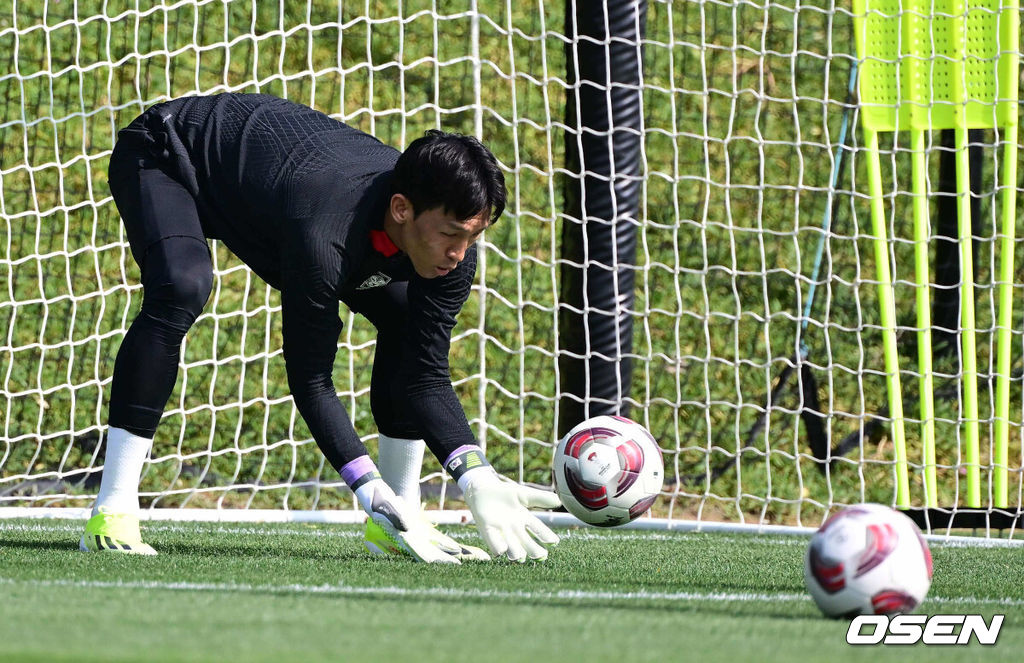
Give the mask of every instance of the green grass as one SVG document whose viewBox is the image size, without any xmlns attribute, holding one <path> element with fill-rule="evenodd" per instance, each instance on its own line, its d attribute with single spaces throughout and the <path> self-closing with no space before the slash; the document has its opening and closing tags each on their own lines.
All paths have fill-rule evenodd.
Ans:
<svg viewBox="0 0 1024 663">
<path fill-rule="evenodd" d="M 419 565 L 400 559 L 372 557 L 360 547 L 360 527 L 331 525 L 145 524 L 147 540 L 162 552 L 153 559 L 77 553 L 81 522 L 11 520 L 0 524 L 0 659 L 6 661 L 559 661 L 803 661 L 905 660 L 912 653 L 903 647 L 854 648 L 845 644 L 846 623 L 822 618 L 803 590 L 802 559 L 807 539 L 762 536 L 570 530 L 542 564 L 481 563 L 450 567 Z M 922 612 L 1003 614 L 1007 615 L 996 647 L 914 647 L 913 660 L 1017 660 L 1024 643 L 1024 586 L 1015 580 L 1024 564 L 1024 548 L 990 549 L 932 545 L 937 576 Z M 448 528 L 449 533 L 479 542 L 467 528 Z"/>
</svg>

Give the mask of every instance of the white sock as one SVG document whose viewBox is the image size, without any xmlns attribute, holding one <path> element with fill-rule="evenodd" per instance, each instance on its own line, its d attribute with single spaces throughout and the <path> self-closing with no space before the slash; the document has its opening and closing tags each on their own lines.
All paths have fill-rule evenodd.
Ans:
<svg viewBox="0 0 1024 663">
<path fill-rule="evenodd" d="M 424 440 L 413 440 L 394 438 L 381 434 L 379 438 L 379 452 L 377 466 L 384 481 L 410 506 L 418 510 L 420 506 L 420 482 L 425 446 Z"/>
<path fill-rule="evenodd" d="M 123 513 L 136 513 L 139 509 L 138 489 L 143 466 L 149 455 L 154 440 L 141 437 L 119 428 L 111 427 L 108 432 L 106 454 L 100 489 L 91 514 L 96 515 L 101 506 L 112 512 Z"/>
</svg>

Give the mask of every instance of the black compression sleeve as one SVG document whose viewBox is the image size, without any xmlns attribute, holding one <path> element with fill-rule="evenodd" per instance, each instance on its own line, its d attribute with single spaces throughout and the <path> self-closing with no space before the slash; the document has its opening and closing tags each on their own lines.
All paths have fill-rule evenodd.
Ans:
<svg viewBox="0 0 1024 663">
<path fill-rule="evenodd" d="M 319 271 L 313 268 L 304 272 L 297 270 L 284 270 L 285 286 L 282 291 L 283 347 L 289 386 L 298 409 L 322 452 L 335 470 L 340 471 L 345 464 L 367 453 L 345 409 L 338 398 L 332 375 L 338 340 L 342 327 L 338 312 L 338 300 L 317 279 Z"/>
<path fill-rule="evenodd" d="M 409 286 L 409 327 L 405 345 L 403 375 L 407 388 L 408 404 L 432 453 L 442 462 L 458 447 L 478 443 L 452 385 L 448 358 L 451 334 L 456 322 L 456 315 L 468 298 L 476 267 L 476 250 L 473 246 L 460 266 L 444 279 L 411 279 Z"/>
</svg>

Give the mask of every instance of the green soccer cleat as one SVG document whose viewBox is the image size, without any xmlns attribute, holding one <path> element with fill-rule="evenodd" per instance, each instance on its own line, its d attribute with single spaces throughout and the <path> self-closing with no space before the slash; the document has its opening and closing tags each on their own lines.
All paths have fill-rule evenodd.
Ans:
<svg viewBox="0 0 1024 663">
<path fill-rule="evenodd" d="M 420 556 L 409 550 L 407 545 L 388 535 L 384 528 L 372 519 L 367 519 L 364 537 L 364 546 L 374 555 L 394 555 L 411 557 L 423 561 Z M 428 543 L 437 549 L 458 560 L 489 560 L 490 556 L 482 549 L 462 544 L 445 535 L 424 519 L 422 531 Z"/>
<path fill-rule="evenodd" d="M 375 555 L 386 555 L 407 556 L 407 554 L 396 540 L 387 534 L 381 526 L 371 519 L 367 519 L 364 537 L 364 546 L 370 552 Z"/>
<path fill-rule="evenodd" d="M 156 555 L 157 553 L 152 547 L 142 541 L 139 526 L 139 518 L 133 514 L 108 512 L 105 507 L 100 507 L 99 512 L 90 518 L 80 541 L 80 550 L 84 552 L 116 552 L 124 554 L 147 555 Z"/>
</svg>

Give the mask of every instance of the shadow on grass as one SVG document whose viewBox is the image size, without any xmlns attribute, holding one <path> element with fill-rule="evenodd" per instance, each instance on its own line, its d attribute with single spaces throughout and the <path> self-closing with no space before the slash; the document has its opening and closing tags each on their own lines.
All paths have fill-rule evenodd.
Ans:
<svg viewBox="0 0 1024 663">
<path fill-rule="evenodd" d="M 5 549 L 13 549 L 47 551 L 60 552 L 79 551 L 78 544 L 78 538 L 77 536 L 72 539 L 55 541 L 53 540 L 36 540 L 10 539 L 0 538 L 0 556 Z"/>
<path fill-rule="evenodd" d="M 365 552 L 361 545 L 353 541 L 351 546 L 340 547 L 334 546 L 326 546 L 321 549 L 288 546 L 286 542 L 277 541 L 263 546 L 251 543 L 210 542 L 209 537 L 204 536 L 201 542 L 176 541 L 172 542 L 161 542 L 158 538 L 146 539 L 162 555 L 201 557 L 216 559 L 232 558 L 239 559 L 249 558 L 263 560 L 273 557 L 281 557 L 319 562 L 336 562 L 344 560 L 355 560 L 365 556 Z"/>
</svg>

